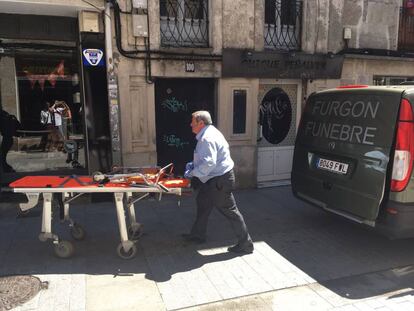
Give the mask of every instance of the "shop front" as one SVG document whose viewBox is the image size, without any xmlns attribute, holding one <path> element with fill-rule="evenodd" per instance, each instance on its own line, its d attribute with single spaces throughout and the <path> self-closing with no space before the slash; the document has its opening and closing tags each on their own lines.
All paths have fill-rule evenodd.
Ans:
<svg viewBox="0 0 414 311">
<path fill-rule="evenodd" d="M 92 139 L 106 137 L 104 146 L 111 135 L 102 133 L 108 130 L 108 126 L 103 126 L 108 119 L 108 110 L 106 89 L 106 71 L 104 66 L 97 75 L 104 77 L 99 83 L 105 87 L 94 91 L 97 82 L 93 72 L 82 65 L 82 46 L 79 42 L 78 18 L 67 17 L 1 14 L 1 20 L 17 27 L 7 27 L 0 30 L 0 67 L 1 149 L 0 182 L 2 187 L 6 187 L 8 183 L 22 176 L 29 175 L 88 174 L 90 167 L 90 154 L 93 147 L 91 143 Z M 110 168 L 110 157 L 101 157 L 105 162 L 99 167 Z M 91 128 L 97 128 L 96 135 L 89 134 Z M 102 107 L 98 109 L 94 106 L 98 100 Z M 93 115 L 93 108 L 97 112 Z M 100 127 L 104 128 L 99 132 Z"/>
<path fill-rule="evenodd" d="M 58 55 L 51 52 L 51 56 L 30 54 L 18 55 L 8 61 L 14 64 L 16 76 L 11 79 L 16 81 L 16 102 L 2 101 L 2 109 L 20 120 L 20 126 L 16 133 L 4 133 L 3 136 L 14 134 L 14 142 L 11 150 L 3 155 L 3 169 L 4 173 L 17 172 L 30 172 L 68 168 L 75 168 L 80 169 L 86 167 L 85 159 L 82 108 L 80 100 L 79 83 L 79 75 L 77 63 L 77 50 Z"/>
<path fill-rule="evenodd" d="M 296 135 L 296 130 L 299 124 L 302 108 L 302 94 L 305 94 L 304 87 L 307 81 L 314 79 L 338 79 L 341 75 L 343 56 L 325 55 L 314 55 L 296 52 L 285 52 L 265 51 L 261 52 L 245 50 L 225 49 L 223 53 L 223 77 L 230 78 L 242 77 L 258 79 L 258 87 L 256 107 L 258 116 L 257 125 L 257 186 L 272 184 L 284 184 L 290 180 L 294 146 Z"/>
</svg>

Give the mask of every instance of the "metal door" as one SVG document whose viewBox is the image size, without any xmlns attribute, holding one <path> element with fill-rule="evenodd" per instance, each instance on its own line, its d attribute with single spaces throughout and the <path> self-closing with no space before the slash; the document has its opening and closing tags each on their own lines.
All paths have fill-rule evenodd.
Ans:
<svg viewBox="0 0 414 311">
<path fill-rule="evenodd" d="M 183 174 L 184 168 L 186 163 L 192 160 L 193 152 L 196 142 L 194 134 L 192 133 L 190 125 L 192 112 L 199 110 L 208 110 L 212 115 L 213 121 L 215 118 L 215 95 L 215 83 L 214 79 L 160 79 L 156 81 L 155 89 L 156 97 L 156 128 L 157 150 L 157 159 L 158 165 L 163 166 L 172 162 L 174 165 L 176 174 Z"/>
</svg>

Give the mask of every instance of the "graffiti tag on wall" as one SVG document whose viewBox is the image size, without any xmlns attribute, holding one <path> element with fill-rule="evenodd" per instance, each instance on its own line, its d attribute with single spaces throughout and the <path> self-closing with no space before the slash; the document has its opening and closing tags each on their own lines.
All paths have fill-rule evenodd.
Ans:
<svg viewBox="0 0 414 311">
<path fill-rule="evenodd" d="M 188 108 L 187 101 L 182 102 L 178 100 L 174 97 L 170 98 L 172 99 L 165 99 L 162 103 L 162 107 L 163 107 L 173 112 L 177 112 L 182 111 L 187 112 L 188 110 Z"/>
<path fill-rule="evenodd" d="M 175 134 L 172 134 L 168 135 L 163 135 L 163 140 L 168 146 L 178 148 L 182 148 L 186 145 L 189 145 L 189 142 L 183 141 L 182 140 L 179 136 L 178 138 Z"/>
</svg>

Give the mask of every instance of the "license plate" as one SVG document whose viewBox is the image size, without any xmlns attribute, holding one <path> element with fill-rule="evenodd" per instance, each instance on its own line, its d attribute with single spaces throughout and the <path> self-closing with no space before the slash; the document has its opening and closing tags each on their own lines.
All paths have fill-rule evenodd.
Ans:
<svg viewBox="0 0 414 311">
<path fill-rule="evenodd" d="M 319 169 L 327 170 L 335 173 L 342 174 L 346 174 L 348 170 L 348 164 L 330 160 L 321 158 L 320 158 L 317 160 L 316 167 Z"/>
</svg>

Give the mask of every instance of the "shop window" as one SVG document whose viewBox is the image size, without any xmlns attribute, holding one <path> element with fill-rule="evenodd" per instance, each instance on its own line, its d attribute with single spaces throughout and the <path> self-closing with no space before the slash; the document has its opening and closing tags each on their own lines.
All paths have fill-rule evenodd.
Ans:
<svg viewBox="0 0 414 311">
<path fill-rule="evenodd" d="M 11 147 L 3 157 L 3 171 L 10 172 L 60 171 L 85 168 L 85 149 L 83 111 L 80 100 L 79 70 L 76 50 L 57 53 L 49 52 L 35 53 L 28 55 L 17 55 L 14 60 L 15 71 L 10 69 L 8 79 L 17 81 L 15 93 L 17 93 L 15 100 L 10 100 L 10 94 L 2 94 L 2 108 L 7 112 L 16 116 L 20 121 L 21 125 Z M 8 97 L 8 101 L 3 99 Z"/>
<path fill-rule="evenodd" d="M 247 98 L 247 94 L 246 90 L 234 90 L 233 93 L 233 134 L 242 134 L 246 133 L 246 116 Z"/>
</svg>

